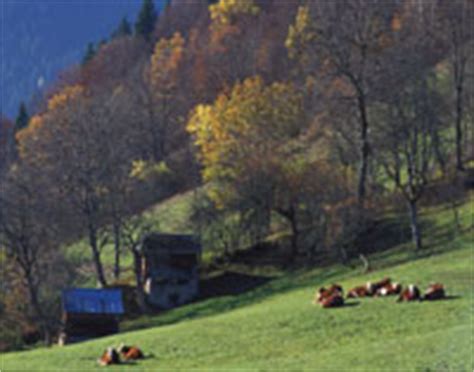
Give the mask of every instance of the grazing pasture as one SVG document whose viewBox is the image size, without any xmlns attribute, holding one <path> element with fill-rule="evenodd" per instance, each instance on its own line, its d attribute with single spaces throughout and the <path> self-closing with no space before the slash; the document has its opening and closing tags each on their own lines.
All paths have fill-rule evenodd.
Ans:
<svg viewBox="0 0 474 372">
<path fill-rule="evenodd" d="M 339 266 L 323 269 L 303 270 L 283 275 L 249 292 L 233 296 L 225 296 L 194 303 L 159 316 L 143 318 L 123 324 L 129 332 L 89 342 L 62 347 L 4 354 L 1 358 L 1 371 L 66 369 L 87 370 L 99 369 L 97 359 L 108 346 L 118 346 L 121 342 L 138 346 L 148 358 L 120 366 L 108 367 L 117 370 L 217 369 L 286 370 L 354 370 L 471 371 L 474 367 L 472 358 L 473 270 L 472 226 L 445 243 L 447 251 L 408 260 L 404 256 L 413 254 L 400 249 L 372 257 L 375 266 L 383 268 L 361 276 L 360 270 Z M 368 281 L 373 281 L 387 276 L 404 284 L 416 283 L 423 292 L 431 282 L 439 281 L 445 285 L 448 299 L 430 302 L 396 303 L 396 297 L 379 297 L 348 299 L 344 308 L 326 309 L 311 304 L 316 288 L 336 282 L 347 289 Z M 464 220 L 470 223 L 472 216 L 469 203 L 463 210 Z M 437 214 L 436 221 L 443 224 L 450 210 Z M 433 231 L 443 231 L 440 226 L 433 226 Z"/>
</svg>

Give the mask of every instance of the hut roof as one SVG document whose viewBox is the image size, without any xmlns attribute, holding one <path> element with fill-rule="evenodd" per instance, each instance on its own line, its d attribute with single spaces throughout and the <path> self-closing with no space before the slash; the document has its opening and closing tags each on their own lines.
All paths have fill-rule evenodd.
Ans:
<svg viewBox="0 0 474 372">
<path fill-rule="evenodd" d="M 122 291 L 119 289 L 103 289 L 81 288 L 72 288 L 63 291 L 62 296 L 63 308 L 65 312 L 72 313 L 101 314 L 119 315 L 124 313 L 124 309 L 122 299 Z"/>
<path fill-rule="evenodd" d="M 150 233 L 143 238 L 142 245 L 142 250 L 144 253 L 157 251 L 180 254 L 192 253 L 199 254 L 201 251 L 201 246 L 196 236 L 192 235 L 166 234 L 156 233 Z"/>
</svg>

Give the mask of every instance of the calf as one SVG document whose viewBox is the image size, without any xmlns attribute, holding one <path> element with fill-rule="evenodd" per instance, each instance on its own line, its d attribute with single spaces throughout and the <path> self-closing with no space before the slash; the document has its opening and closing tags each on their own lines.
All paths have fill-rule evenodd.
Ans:
<svg viewBox="0 0 474 372">
<path fill-rule="evenodd" d="M 390 283 L 378 289 L 376 296 L 388 296 L 393 295 L 400 294 L 402 290 L 402 286 L 398 283 Z"/>
<path fill-rule="evenodd" d="M 411 284 L 405 289 L 401 292 L 397 301 L 397 302 L 421 300 L 419 288 L 414 285 Z"/>
<path fill-rule="evenodd" d="M 108 347 L 107 349 L 102 355 L 100 359 L 98 359 L 98 364 L 101 366 L 106 366 L 114 364 L 120 364 L 120 357 L 118 352 L 112 347 Z"/>
<path fill-rule="evenodd" d="M 138 347 L 134 346 L 129 346 L 123 344 L 123 343 L 119 346 L 118 350 L 125 360 L 135 360 L 144 358 L 144 354 L 143 353 Z"/>
<path fill-rule="evenodd" d="M 344 301 L 342 295 L 338 293 L 334 293 L 334 294 L 324 298 L 320 301 L 322 307 L 325 308 L 337 307 L 341 307 L 344 305 Z"/>
<path fill-rule="evenodd" d="M 425 292 L 423 298 L 423 300 L 436 300 L 441 299 L 445 297 L 445 292 L 443 284 L 437 283 L 433 283 L 435 284 L 431 284 Z"/>
</svg>

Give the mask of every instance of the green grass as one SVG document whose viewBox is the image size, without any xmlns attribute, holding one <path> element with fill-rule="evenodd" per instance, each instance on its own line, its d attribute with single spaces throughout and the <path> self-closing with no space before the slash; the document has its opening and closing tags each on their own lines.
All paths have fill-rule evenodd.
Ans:
<svg viewBox="0 0 474 372">
<path fill-rule="evenodd" d="M 123 324 L 125 333 L 81 344 L 5 354 L 1 358 L 1 370 L 92 370 L 98 367 L 95 361 L 105 347 L 123 342 L 136 344 L 153 356 L 137 363 L 113 368 L 113 370 L 131 369 L 140 370 L 187 370 L 193 369 L 214 370 L 244 369 L 255 370 L 294 370 L 363 371 L 372 370 L 445 371 L 473 371 L 473 263 L 472 204 L 466 202 L 461 211 L 463 232 L 454 233 L 449 209 L 438 207 L 427 210 L 422 214 L 426 224 L 426 252 L 414 255 L 408 243 L 370 257 L 375 271 L 368 274 L 360 274 L 359 270 L 337 265 L 329 268 L 304 270 L 283 274 L 261 287 L 241 295 L 216 298 L 188 305 L 159 316 L 145 317 Z M 444 301 L 401 304 L 395 303 L 394 298 L 363 299 L 349 302 L 352 306 L 336 309 L 322 309 L 310 304 L 317 286 L 339 281 L 345 288 L 387 275 L 403 283 L 415 283 L 424 288 L 432 281 L 443 282 L 452 298 Z"/>
</svg>

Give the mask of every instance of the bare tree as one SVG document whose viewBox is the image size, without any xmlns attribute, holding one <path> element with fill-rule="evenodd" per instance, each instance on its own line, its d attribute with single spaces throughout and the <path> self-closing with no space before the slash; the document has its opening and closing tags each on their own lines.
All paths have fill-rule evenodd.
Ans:
<svg viewBox="0 0 474 372">
<path fill-rule="evenodd" d="M 382 118 L 386 121 L 380 132 L 380 160 L 388 176 L 394 183 L 405 199 L 408 205 L 413 241 L 417 251 L 423 247 L 421 231 L 418 214 L 418 203 L 425 190 L 433 171 L 433 126 L 438 115 L 437 110 L 440 106 L 436 93 L 430 88 L 427 74 L 416 77 L 401 90 L 396 92 L 383 110 Z"/>
<path fill-rule="evenodd" d="M 307 1 L 307 7 L 301 7 L 294 27 L 290 29 L 289 38 L 287 44 L 297 58 L 310 66 L 307 70 L 321 81 L 326 81 L 327 87 L 321 87 L 322 93 L 331 103 L 336 98 L 340 102 L 350 102 L 349 113 L 356 116 L 357 123 L 358 173 L 357 196 L 361 206 L 367 194 L 366 188 L 369 160 L 371 149 L 369 135 L 371 121 L 369 107 L 381 92 L 384 85 L 381 69 L 386 51 L 390 49 L 393 43 L 392 36 L 391 20 L 398 5 L 396 1 L 377 1 L 369 2 L 361 0 L 351 1 L 341 0 L 339 1 Z M 350 116 L 344 121 L 351 121 Z"/>
<path fill-rule="evenodd" d="M 454 104 L 455 141 L 456 151 L 456 170 L 463 170 L 463 122 L 465 115 L 465 91 L 467 80 L 467 65 L 469 58 L 473 58 L 472 54 L 474 46 L 472 20 L 474 17 L 474 5 L 471 1 L 465 0 L 454 0 L 447 2 L 443 2 L 439 7 L 439 12 L 441 24 L 439 31 L 441 33 L 440 37 L 445 38 L 449 46 L 449 57 L 452 74 L 452 81 Z"/>
<path fill-rule="evenodd" d="M 121 228 L 123 228 L 122 233 L 125 243 L 127 247 L 133 255 L 133 269 L 135 277 L 136 285 L 137 302 L 141 310 L 144 312 L 148 311 L 146 303 L 144 289 L 144 274 L 142 268 L 142 259 L 141 246 L 142 240 L 146 234 L 152 231 L 152 226 L 146 219 L 146 218 L 140 215 L 136 215 L 126 220 Z"/>
<path fill-rule="evenodd" d="M 46 188 L 38 183 L 38 175 L 35 171 L 29 174 L 19 171 L 17 167 L 2 181 L 0 199 L 0 243 L 5 250 L 6 258 L 11 261 L 18 270 L 28 294 L 28 301 L 32 314 L 32 320 L 38 327 L 46 343 L 51 344 L 52 323 L 54 315 L 50 314 L 44 304 L 41 292 L 47 285 L 47 272 L 50 264 L 58 248 L 57 237 L 57 228 L 52 221 L 51 205 L 46 202 L 48 199 L 44 192 Z"/>
</svg>

